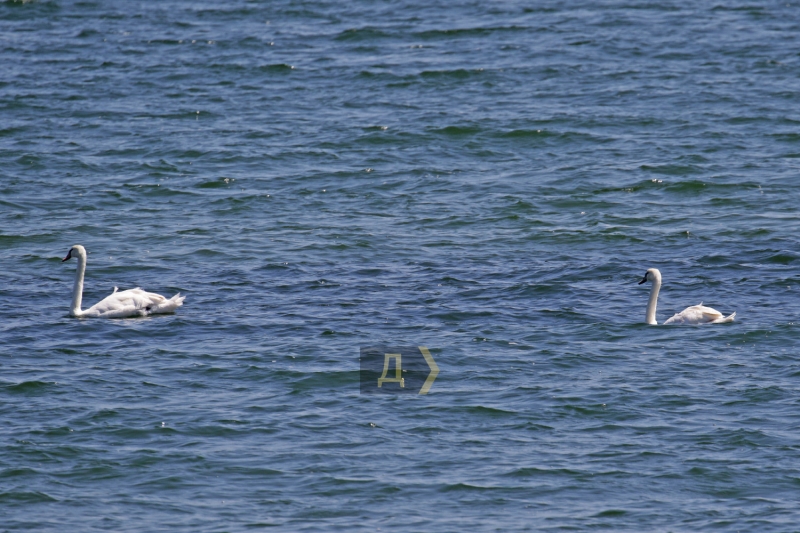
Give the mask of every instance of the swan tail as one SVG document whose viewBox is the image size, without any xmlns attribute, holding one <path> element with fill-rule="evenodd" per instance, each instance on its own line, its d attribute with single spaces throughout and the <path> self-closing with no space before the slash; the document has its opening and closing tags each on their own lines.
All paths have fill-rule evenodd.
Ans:
<svg viewBox="0 0 800 533">
<path fill-rule="evenodd" d="M 167 299 L 150 310 L 149 314 L 164 313 L 168 313 L 172 312 L 182 305 L 186 297 L 182 296 L 178 293 L 171 298 L 167 300 Z"/>
<path fill-rule="evenodd" d="M 163 308 L 165 312 L 173 311 L 183 305 L 183 302 L 186 298 L 186 296 L 181 296 L 181 293 L 179 293 L 174 296 L 159 306 L 159 307 Z"/>
<path fill-rule="evenodd" d="M 720 318 L 713 321 L 714 324 L 723 323 L 734 322 L 734 319 L 736 315 L 736 311 L 730 315 L 729 316 Z"/>
</svg>

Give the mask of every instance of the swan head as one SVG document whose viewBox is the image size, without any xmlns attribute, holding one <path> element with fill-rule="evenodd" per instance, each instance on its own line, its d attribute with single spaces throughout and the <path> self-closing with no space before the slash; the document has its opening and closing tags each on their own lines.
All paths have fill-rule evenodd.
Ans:
<svg viewBox="0 0 800 533">
<path fill-rule="evenodd" d="M 659 269 L 652 268 L 647 270 L 643 279 L 638 283 L 639 285 L 643 284 L 647 282 L 652 282 L 660 284 L 661 282 L 661 275 Z"/>
<path fill-rule="evenodd" d="M 86 258 L 86 252 L 84 247 L 78 244 L 72 246 L 65 257 L 61 262 L 65 262 L 74 257 L 81 257 Z"/>
</svg>

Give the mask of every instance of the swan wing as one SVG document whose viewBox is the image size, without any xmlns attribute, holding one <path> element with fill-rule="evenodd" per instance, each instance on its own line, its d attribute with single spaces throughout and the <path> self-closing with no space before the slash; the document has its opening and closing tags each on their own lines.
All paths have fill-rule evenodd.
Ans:
<svg viewBox="0 0 800 533">
<path fill-rule="evenodd" d="M 164 296 L 154 293 L 150 293 L 138 288 L 117 292 L 116 287 L 113 293 L 84 312 L 84 316 L 89 316 L 109 318 L 120 318 L 136 316 L 145 316 L 150 314 L 170 312 L 182 304 L 184 297 L 176 296 L 168 300 Z"/>
<path fill-rule="evenodd" d="M 731 318 L 731 322 L 733 317 L 725 317 L 718 311 L 712 308 L 700 304 L 689 307 L 669 318 L 664 324 L 694 324 L 719 323 L 726 318 Z"/>
</svg>

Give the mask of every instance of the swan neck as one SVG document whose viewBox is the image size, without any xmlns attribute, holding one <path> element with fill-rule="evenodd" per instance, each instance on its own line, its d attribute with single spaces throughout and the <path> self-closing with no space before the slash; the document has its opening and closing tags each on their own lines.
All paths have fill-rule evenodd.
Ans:
<svg viewBox="0 0 800 533">
<path fill-rule="evenodd" d="M 76 317 L 81 316 L 82 295 L 84 283 L 84 279 L 86 264 L 86 256 L 80 253 L 77 257 L 78 262 L 74 284 L 70 314 L 71 316 Z"/>
<path fill-rule="evenodd" d="M 649 300 L 646 313 L 646 323 L 650 325 L 657 325 L 656 316 L 657 301 L 661 285 L 661 280 L 656 278 L 653 283 L 650 293 Z"/>
</svg>

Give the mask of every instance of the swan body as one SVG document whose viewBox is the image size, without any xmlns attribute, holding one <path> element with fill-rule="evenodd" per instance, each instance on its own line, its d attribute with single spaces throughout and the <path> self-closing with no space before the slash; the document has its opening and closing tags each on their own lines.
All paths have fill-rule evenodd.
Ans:
<svg viewBox="0 0 800 533">
<path fill-rule="evenodd" d="M 736 314 L 735 312 L 727 317 L 715 309 L 705 306 L 701 304 L 689 307 L 674 315 L 663 323 L 664 325 L 677 324 L 713 324 L 733 322 Z M 644 277 L 639 283 L 640 285 L 649 281 L 653 284 L 651 290 L 646 313 L 646 323 L 652 325 L 658 325 L 655 317 L 658 297 L 661 286 L 661 274 L 657 268 L 648 269 Z"/>
<path fill-rule="evenodd" d="M 182 305 L 185 298 L 178 293 L 170 299 L 155 293 L 150 293 L 138 288 L 120 291 L 115 287 L 113 293 L 93 306 L 86 310 L 81 310 L 82 296 L 87 255 L 84 247 L 80 245 L 74 245 L 69 251 L 63 262 L 75 257 L 78 262 L 70 312 L 71 317 L 86 317 L 119 318 L 145 316 L 155 314 L 170 313 Z"/>
</svg>

